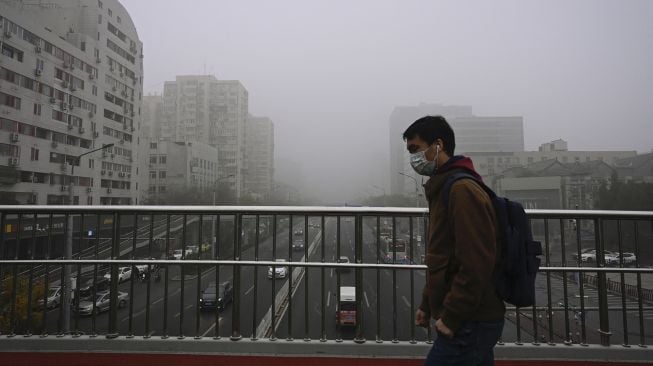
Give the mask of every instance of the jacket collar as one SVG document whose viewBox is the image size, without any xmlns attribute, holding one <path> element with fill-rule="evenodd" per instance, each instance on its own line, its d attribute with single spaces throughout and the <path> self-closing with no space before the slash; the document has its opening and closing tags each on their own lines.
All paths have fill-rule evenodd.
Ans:
<svg viewBox="0 0 653 366">
<path fill-rule="evenodd" d="M 462 156 L 453 156 L 445 164 L 436 171 L 424 185 L 426 196 L 429 202 L 436 199 L 448 177 L 455 173 L 455 172 L 464 171 L 473 175 L 482 182 L 482 177 L 476 172 L 472 161 L 470 158 Z"/>
</svg>

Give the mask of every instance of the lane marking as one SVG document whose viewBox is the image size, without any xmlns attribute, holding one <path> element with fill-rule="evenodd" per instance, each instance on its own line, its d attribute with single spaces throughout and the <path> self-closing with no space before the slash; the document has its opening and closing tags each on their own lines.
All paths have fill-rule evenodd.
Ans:
<svg viewBox="0 0 653 366">
<path fill-rule="evenodd" d="M 330 304 L 331 293 L 329 289 L 328 293 L 326 306 L 327 308 L 331 305 Z"/>
<path fill-rule="evenodd" d="M 335 269 L 331 268 L 330 273 L 330 278 L 334 277 L 333 276 L 334 270 Z"/>
<path fill-rule="evenodd" d="M 404 296 L 402 296 L 402 300 L 403 300 L 407 307 L 410 307 L 410 303 L 406 297 Z"/>
<path fill-rule="evenodd" d="M 254 286 L 253 285 L 243 294 L 248 295 L 254 288 Z"/>
<path fill-rule="evenodd" d="M 215 322 L 200 336 L 203 337 L 204 337 L 216 327 L 216 323 Z M 221 317 L 219 317 L 218 322 L 221 326 L 223 318 Z"/>
<path fill-rule="evenodd" d="M 365 301 L 368 308 L 370 307 L 370 304 L 366 293 L 365 291 L 363 292 Z"/>
</svg>

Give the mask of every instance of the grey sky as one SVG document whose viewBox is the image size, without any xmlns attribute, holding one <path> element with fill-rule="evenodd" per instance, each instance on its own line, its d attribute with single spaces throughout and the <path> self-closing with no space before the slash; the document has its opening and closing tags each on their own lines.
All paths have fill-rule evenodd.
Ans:
<svg viewBox="0 0 653 366">
<path fill-rule="evenodd" d="M 653 147 L 653 1 L 618 0 L 554 1 L 309 1 L 121 0 L 132 16 L 145 47 L 145 92 L 161 92 L 164 80 L 173 80 L 175 75 L 211 73 L 222 79 L 238 79 L 249 89 L 251 114 L 269 116 L 276 122 L 276 156 L 283 165 L 292 160 L 296 165 L 280 169 L 285 175 L 300 174 L 316 194 L 341 203 L 356 193 L 378 193 L 370 185 L 385 185 L 388 167 L 388 116 L 396 105 L 414 105 L 421 102 L 472 105 L 476 115 L 523 115 L 527 149 L 536 149 L 540 143 L 560 137 L 568 141 L 572 150 L 636 150 L 648 153 Z"/>
</svg>

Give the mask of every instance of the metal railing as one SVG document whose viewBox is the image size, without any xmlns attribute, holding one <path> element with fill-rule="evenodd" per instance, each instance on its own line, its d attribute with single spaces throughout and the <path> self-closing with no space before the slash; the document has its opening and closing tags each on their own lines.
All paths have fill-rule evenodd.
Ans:
<svg viewBox="0 0 653 366">
<path fill-rule="evenodd" d="M 415 326 L 413 319 L 420 300 L 426 266 L 421 265 L 426 243 L 426 209 L 347 207 L 296 207 L 58 206 L 0 206 L 0 331 L 2 335 L 77 336 L 192 338 L 291 340 L 299 338 L 321 342 L 395 343 L 418 344 L 431 342 L 432 332 Z M 653 327 L 653 233 L 653 212 L 629 212 L 528 210 L 535 237 L 542 241 L 544 250 L 536 306 L 525 308 L 508 308 L 502 344 L 524 344 L 611 345 L 616 337 L 623 346 L 650 346 Z M 39 219 L 75 215 L 78 228 L 64 227 L 64 232 L 37 237 L 34 231 L 23 231 Z M 76 258 L 59 259 L 69 229 L 76 249 Z M 62 324 L 67 307 L 60 306 L 65 292 L 72 290 L 71 324 Z M 355 300 L 340 298 L 342 286 L 354 287 Z M 131 230 L 122 230 L 121 222 L 141 223 L 140 216 L 150 218 Z M 91 237 L 87 236 L 85 222 L 98 223 Z M 64 278 L 66 265 L 75 276 L 71 279 Z M 170 229 L 173 222 L 182 223 L 178 233 Z M 103 257 L 101 249 L 109 242 L 110 249 Z M 353 316 L 350 327 L 343 320 L 344 316 Z M 60 295 L 47 295 L 60 287 Z M 103 228 L 101 218 L 111 218 Z"/>
</svg>

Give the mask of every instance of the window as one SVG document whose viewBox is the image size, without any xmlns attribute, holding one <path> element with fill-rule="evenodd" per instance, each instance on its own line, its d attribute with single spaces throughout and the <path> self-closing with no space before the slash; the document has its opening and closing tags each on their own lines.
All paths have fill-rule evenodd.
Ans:
<svg viewBox="0 0 653 366">
<path fill-rule="evenodd" d="M 44 68 L 44 61 L 40 59 L 37 59 L 36 62 L 36 69 L 41 70 L 45 69 Z"/>
<path fill-rule="evenodd" d="M 159 192 L 165 192 L 166 190 L 166 186 L 160 186 L 159 188 Z"/>
<path fill-rule="evenodd" d="M 93 85 L 92 88 L 92 94 L 95 96 L 97 96 L 98 89 L 97 86 Z"/>
<path fill-rule="evenodd" d="M 160 156 L 159 159 L 159 163 L 162 164 L 166 164 L 167 160 L 166 158 L 168 157 L 165 156 Z"/>
<path fill-rule="evenodd" d="M 150 156 L 150 164 L 156 164 L 157 162 L 157 158 L 156 156 L 152 156 L 151 158 Z"/>
<path fill-rule="evenodd" d="M 39 150 L 35 148 L 31 148 L 31 160 L 34 161 L 38 161 L 39 159 Z"/>
<path fill-rule="evenodd" d="M 149 173 L 150 179 L 156 179 L 157 173 L 156 175 L 156 171 L 150 171 Z"/>
<path fill-rule="evenodd" d="M 41 114 L 42 109 L 42 105 L 37 103 L 34 103 L 34 114 L 40 116 Z"/>
<path fill-rule="evenodd" d="M 103 4 L 102 1 L 98 1 L 98 6 L 101 10 L 103 8 Z"/>
<path fill-rule="evenodd" d="M 24 53 L 21 51 L 3 42 L 2 47 L 2 54 L 13 59 L 15 58 L 18 62 L 23 62 L 23 57 Z"/>
<path fill-rule="evenodd" d="M 117 18 L 117 23 L 121 24 L 121 19 L 118 15 Z"/>
<path fill-rule="evenodd" d="M 165 179 L 166 177 L 166 171 L 159 171 L 159 178 L 161 179 Z"/>
<path fill-rule="evenodd" d="M 112 16 L 112 10 L 110 9 L 108 9 L 108 14 L 111 18 Z"/>
<path fill-rule="evenodd" d="M 89 162 L 88 166 L 90 169 L 94 169 L 94 161 L 93 159 L 89 159 L 88 162 Z"/>
<path fill-rule="evenodd" d="M 150 142 L 150 149 L 157 149 L 157 144 L 156 142 L 152 142 L 151 144 Z"/>
<path fill-rule="evenodd" d="M 20 109 L 21 107 L 21 99 L 12 95 L 7 94 L 3 93 L 0 92 L 0 105 L 4 105 L 12 107 L 16 109 Z"/>
</svg>

